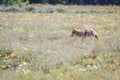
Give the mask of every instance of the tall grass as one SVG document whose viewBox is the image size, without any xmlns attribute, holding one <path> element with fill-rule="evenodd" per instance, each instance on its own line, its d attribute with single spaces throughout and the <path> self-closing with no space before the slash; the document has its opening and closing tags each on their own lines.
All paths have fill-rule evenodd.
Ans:
<svg viewBox="0 0 120 80">
<path fill-rule="evenodd" d="M 91 11 L 88 15 L 88 13 L 26 13 L 10 13 L 0 12 L 0 60 L 0 79 L 5 80 L 11 80 L 15 79 L 22 80 L 62 80 L 62 79 L 69 80 L 67 79 L 74 80 L 80 80 L 78 79 L 84 80 L 88 79 L 92 80 L 97 78 L 97 79 L 101 80 L 105 79 L 110 80 L 119 80 L 119 76 L 120 62 L 119 64 L 120 56 L 120 44 L 119 46 L 120 40 L 119 34 L 120 27 L 119 29 L 120 22 L 119 13 L 116 13 L 117 10 L 111 14 L 105 13 L 97 14 L 93 14 Z M 88 27 L 93 28 L 98 32 L 99 36 L 99 40 L 87 38 L 84 40 L 80 39 L 82 38 L 73 37 L 69 37 L 73 28 L 80 28 L 83 27 Z M 87 6 L 83 7 L 84 6 L 74 6 L 72 7 L 70 6 L 66 8 L 79 8 L 86 9 Z M 97 10 L 101 10 L 105 11 L 104 7 L 99 7 L 95 6 L 98 8 L 101 8 Z M 89 6 L 86 11 L 90 8 L 92 8 L 96 11 L 95 7 Z M 114 9 L 114 7 L 111 8 L 107 7 L 108 10 Z"/>
</svg>

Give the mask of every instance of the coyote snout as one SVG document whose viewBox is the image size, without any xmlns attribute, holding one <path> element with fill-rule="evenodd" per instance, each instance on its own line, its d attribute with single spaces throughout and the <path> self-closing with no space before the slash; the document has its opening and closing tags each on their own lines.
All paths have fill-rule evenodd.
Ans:
<svg viewBox="0 0 120 80">
<path fill-rule="evenodd" d="M 96 31 L 94 29 L 88 28 L 82 28 L 80 29 L 73 29 L 72 34 L 69 36 L 71 37 L 75 36 L 80 37 L 84 37 L 82 38 L 87 37 L 96 37 L 94 38 L 98 39 L 98 35 Z"/>
</svg>

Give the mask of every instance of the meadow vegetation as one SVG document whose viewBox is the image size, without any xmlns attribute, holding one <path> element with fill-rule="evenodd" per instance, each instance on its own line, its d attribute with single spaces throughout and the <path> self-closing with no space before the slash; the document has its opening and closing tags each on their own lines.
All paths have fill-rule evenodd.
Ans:
<svg viewBox="0 0 120 80">
<path fill-rule="evenodd" d="M 42 9 L 49 12 L 39 11 L 33 14 L 34 8 L 40 6 L 45 7 L 45 5 L 33 5 L 32 4 L 33 8 L 27 10 L 33 10 L 33 12 L 26 11 L 22 12 L 0 12 L 0 79 L 3 80 L 97 80 L 120 80 L 120 38 L 120 6 L 64 6 L 58 5 L 48 9 Z M 88 38 L 82 41 L 81 38 L 73 37 L 69 37 L 73 28 L 81 28 L 83 27 L 89 27 L 94 29 L 98 32 L 99 40 L 93 39 Z M 60 9 L 60 11 L 48 11 L 52 9 Z"/>
</svg>

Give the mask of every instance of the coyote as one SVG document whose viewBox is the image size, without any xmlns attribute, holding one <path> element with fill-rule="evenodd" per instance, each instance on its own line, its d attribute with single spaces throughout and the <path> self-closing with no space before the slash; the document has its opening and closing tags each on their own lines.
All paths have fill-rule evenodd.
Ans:
<svg viewBox="0 0 120 80">
<path fill-rule="evenodd" d="M 84 37 L 82 38 L 87 37 L 96 37 L 94 38 L 98 39 L 98 35 L 96 31 L 94 29 L 90 28 L 82 28 L 80 29 L 73 29 L 72 34 L 69 36 L 71 37 L 75 36 L 80 37 Z"/>
</svg>

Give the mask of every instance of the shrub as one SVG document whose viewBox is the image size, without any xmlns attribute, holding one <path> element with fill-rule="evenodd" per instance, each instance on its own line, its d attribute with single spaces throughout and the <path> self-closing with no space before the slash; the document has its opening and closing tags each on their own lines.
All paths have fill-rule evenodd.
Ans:
<svg viewBox="0 0 120 80">
<path fill-rule="evenodd" d="M 7 6 L 9 7 L 5 7 L 2 9 L 1 7 L 1 11 L 8 12 L 23 12 L 25 10 L 23 8 L 12 6 Z"/>
<path fill-rule="evenodd" d="M 0 4 L 7 6 L 13 5 L 16 6 L 21 6 L 19 7 L 24 6 L 28 5 L 29 1 L 30 0 L 1 0 L 1 3 Z"/>
</svg>

